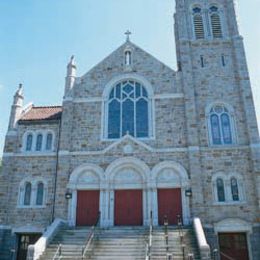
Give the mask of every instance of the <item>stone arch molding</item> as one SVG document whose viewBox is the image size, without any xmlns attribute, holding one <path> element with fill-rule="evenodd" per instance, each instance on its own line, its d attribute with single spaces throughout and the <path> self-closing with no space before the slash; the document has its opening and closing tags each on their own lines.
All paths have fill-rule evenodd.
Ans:
<svg viewBox="0 0 260 260">
<path fill-rule="evenodd" d="M 140 187 L 140 188 L 144 187 L 149 180 L 150 170 L 148 166 L 142 161 L 136 158 L 130 157 L 124 157 L 126 158 L 121 158 L 116 160 L 109 165 L 105 172 L 106 179 L 107 179 L 110 185 L 110 186 L 114 186 L 114 188 L 117 186 L 126 187 L 126 186 L 130 188 L 133 187 Z"/>
<path fill-rule="evenodd" d="M 104 172 L 102 168 L 94 164 L 83 164 L 76 168 L 72 173 L 69 180 L 68 188 L 73 189 L 97 188 L 100 188 L 102 182 L 103 184 L 105 180 L 105 177 Z"/>
<path fill-rule="evenodd" d="M 214 222 L 214 227 L 215 233 L 224 232 L 247 232 L 252 233 L 252 225 L 248 222 L 240 218 L 227 218 L 215 223 Z"/>
<path fill-rule="evenodd" d="M 170 187 L 185 187 L 189 185 L 189 180 L 187 172 L 184 167 L 180 164 L 176 162 L 172 161 L 166 161 L 158 164 L 152 169 L 151 176 L 151 181 L 157 186 L 163 185 L 164 186 L 166 185 Z"/>
<path fill-rule="evenodd" d="M 111 79 L 105 86 L 103 93 L 103 98 L 104 100 L 108 99 L 110 92 L 115 85 L 121 81 L 126 80 L 134 80 L 139 82 L 143 84 L 145 87 L 148 93 L 149 98 L 151 98 L 155 95 L 154 94 L 153 88 L 150 82 L 144 77 L 136 73 L 127 73 L 125 74 L 119 75 Z"/>
</svg>

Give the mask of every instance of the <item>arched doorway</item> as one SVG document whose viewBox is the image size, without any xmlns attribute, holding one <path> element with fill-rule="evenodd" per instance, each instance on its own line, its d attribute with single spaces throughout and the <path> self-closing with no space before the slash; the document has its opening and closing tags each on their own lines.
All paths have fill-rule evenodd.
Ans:
<svg viewBox="0 0 260 260">
<path fill-rule="evenodd" d="M 190 216 L 189 199 L 185 195 L 185 190 L 189 188 L 189 181 L 187 173 L 185 169 L 179 164 L 175 162 L 170 161 L 166 161 L 158 164 L 153 168 L 151 177 L 153 186 L 153 210 L 155 213 L 155 224 L 163 225 L 165 215 L 168 220 L 169 224 L 173 225 L 177 224 L 179 215 L 182 219 L 184 224 L 189 224 L 190 220 Z"/>
<path fill-rule="evenodd" d="M 68 220 L 70 225 L 86 226 L 90 226 L 94 224 L 98 216 L 98 213 L 102 211 L 103 206 L 104 202 L 104 192 L 101 188 L 101 183 L 105 181 L 103 169 L 96 165 L 90 164 L 84 164 L 75 169 L 72 173 L 70 177 L 69 183 L 67 187 L 72 193 L 72 198 L 69 202 L 68 209 Z M 101 214 L 101 223 L 103 219 L 103 214 Z"/>
<path fill-rule="evenodd" d="M 131 157 L 126 157 L 117 160 L 111 163 L 107 169 L 105 173 L 109 183 L 109 201 L 108 214 L 109 222 L 111 226 L 116 225 L 144 225 L 148 222 L 147 191 L 147 177 L 150 171 L 147 165 L 139 159 Z"/>
</svg>

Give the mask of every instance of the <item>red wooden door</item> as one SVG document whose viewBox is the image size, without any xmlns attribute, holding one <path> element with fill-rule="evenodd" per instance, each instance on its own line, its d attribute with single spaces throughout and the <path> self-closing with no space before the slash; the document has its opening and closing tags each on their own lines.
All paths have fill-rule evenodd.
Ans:
<svg viewBox="0 0 260 260">
<path fill-rule="evenodd" d="M 115 191 L 115 206 L 114 210 L 115 218 L 115 225 L 124 225 L 135 226 L 142 225 L 143 223 L 142 192 L 142 190 L 119 190 Z"/>
<path fill-rule="evenodd" d="M 175 225 L 179 222 L 177 217 L 179 214 L 182 218 L 182 206 L 181 191 L 180 187 L 175 189 L 158 189 L 158 213 L 159 225 L 163 225 L 164 223 L 164 217 L 167 216 L 168 221 L 169 225 Z"/>
<path fill-rule="evenodd" d="M 221 260 L 227 260 L 231 259 L 240 260 L 249 260 L 248 253 L 247 240 L 246 233 L 220 233 L 219 236 L 219 240 L 220 252 Z"/>
<path fill-rule="evenodd" d="M 77 226 L 90 226 L 94 225 L 97 219 L 99 211 L 99 198 L 100 192 L 95 190 L 90 190 L 92 191 L 78 191 L 77 194 L 77 211 L 76 222 Z"/>
</svg>

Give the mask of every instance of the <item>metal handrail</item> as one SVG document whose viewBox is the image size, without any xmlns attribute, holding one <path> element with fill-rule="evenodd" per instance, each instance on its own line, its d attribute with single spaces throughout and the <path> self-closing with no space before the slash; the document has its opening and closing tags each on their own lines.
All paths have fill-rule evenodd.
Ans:
<svg viewBox="0 0 260 260">
<path fill-rule="evenodd" d="M 235 259 L 231 257 L 220 251 L 220 254 L 226 258 L 230 260 L 235 260 Z"/>
<path fill-rule="evenodd" d="M 184 238 L 183 227 L 182 219 L 180 215 L 177 215 L 178 231 L 180 239 L 182 250 L 183 259 L 185 259 L 185 252 L 186 246 L 184 242 Z"/>
<path fill-rule="evenodd" d="M 166 249 L 167 253 L 169 250 L 169 244 L 168 229 L 168 218 L 166 214 L 164 217 L 164 230 Z"/>
<path fill-rule="evenodd" d="M 147 243 L 146 254 L 146 260 L 150 260 L 151 255 L 152 241 L 153 225 L 153 213 L 151 210 L 150 214 L 150 218 L 149 233 L 149 242 Z"/>
<path fill-rule="evenodd" d="M 96 222 L 92 227 L 91 233 L 89 235 L 85 245 L 82 249 L 82 259 L 85 259 L 86 254 L 88 249 L 89 249 L 89 247 L 91 244 L 95 236 L 95 232 L 100 220 L 100 213 L 99 211 L 98 216 Z"/>
<path fill-rule="evenodd" d="M 53 258 L 52 259 L 52 260 L 56 260 L 57 256 L 59 260 L 60 258 L 61 260 L 62 255 L 61 254 L 62 243 L 61 245 L 60 243 L 57 249 Z"/>
</svg>

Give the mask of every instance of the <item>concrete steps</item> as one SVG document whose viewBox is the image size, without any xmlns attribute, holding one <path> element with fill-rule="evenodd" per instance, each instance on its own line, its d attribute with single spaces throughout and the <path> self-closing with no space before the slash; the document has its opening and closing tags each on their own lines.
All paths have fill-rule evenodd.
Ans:
<svg viewBox="0 0 260 260">
<path fill-rule="evenodd" d="M 147 227 L 113 227 L 105 229 L 97 229 L 92 245 L 87 253 L 86 259 L 103 260 L 144 260 L 146 255 L 146 244 L 148 240 L 149 231 Z M 51 260 L 55 254 L 59 245 L 62 244 L 61 253 L 63 257 L 60 259 L 73 260 L 82 259 L 82 249 L 85 245 L 92 228 L 84 227 L 73 229 L 67 227 L 63 227 L 50 244 L 41 258 L 41 260 Z M 164 235 L 164 231 L 163 227 L 155 227 L 153 231 L 153 236 L 151 254 L 151 260 L 165 260 L 168 253 L 173 254 L 173 259 L 178 260 L 183 260 L 182 246 L 180 241 L 179 232 L 176 227 L 169 227 L 168 233 L 169 237 L 169 247 L 167 252 Z M 186 246 L 185 251 L 185 256 L 189 253 L 193 253 L 196 260 L 200 260 L 199 252 L 197 246 L 196 239 L 193 233 L 192 227 L 183 229 L 183 242 Z"/>
<path fill-rule="evenodd" d="M 42 256 L 41 256 L 40 260 L 52 260 L 58 248 L 59 244 L 61 244 L 61 251 L 62 257 L 61 259 L 73 260 L 82 259 L 82 249 L 85 245 L 89 235 L 91 231 L 91 227 L 78 227 L 74 229 L 74 228 L 63 227 L 54 238 L 48 246 L 46 250 Z"/>
<path fill-rule="evenodd" d="M 151 253 L 151 260 L 165 260 L 167 253 L 172 254 L 174 259 L 179 260 L 183 260 L 183 256 L 182 245 L 180 238 L 178 229 L 175 227 L 168 227 L 168 250 L 167 252 L 165 239 L 164 234 L 164 227 L 156 227 L 153 231 L 153 237 Z M 183 229 L 183 242 L 185 245 L 185 257 L 190 253 L 194 254 L 194 259 L 200 260 L 200 257 L 196 240 L 192 227 L 187 227 Z"/>
<path fill-rule="evenodd" d="M 147 228 L 141 227 L 112 227 L 112 228 L 101 230 L 98 236 L 94 241 L 92 254 L 89 257 L 89 259 L 102 260 L 100 259 L 109 260 L 118 260 L 116 259 L 125 260 L 134 260 L 145 259 L 146 248 Z"/>
</svg>

